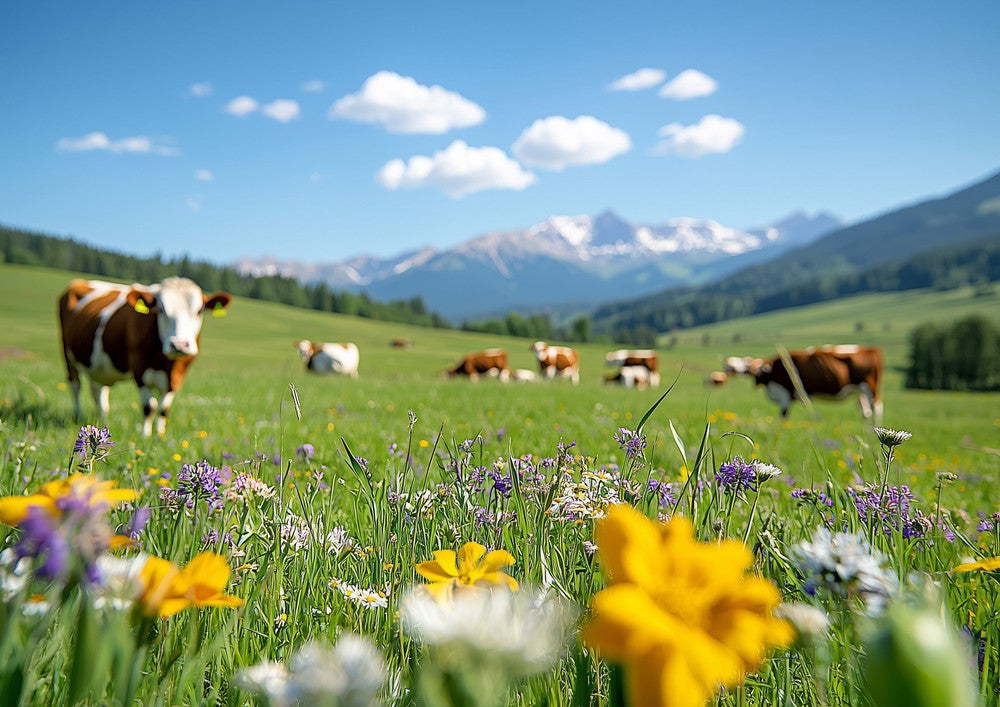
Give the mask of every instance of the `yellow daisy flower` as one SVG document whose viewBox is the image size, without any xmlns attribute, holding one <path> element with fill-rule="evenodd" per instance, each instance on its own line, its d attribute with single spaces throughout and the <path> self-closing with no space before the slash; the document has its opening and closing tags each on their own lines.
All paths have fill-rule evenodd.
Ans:
<svg viewBox="0 0 1000 707">
<path fill-rule="evenodd" d="M 57 504 L 58 499 L 71 495 L 87 498 L 91 507 L 103 504 L 110 508 L 136 499 L 137 493 L 133 490 L 115 488 L 118 482 L 102 480 L 90 474 L 73 474 L 67 478 L 43 484 L 39 492 L 27 496 L 21 495 L 0 498 L 0 523 L 12 526 L 18 526 L 26 517 L 30 508 L 39 507 L 55 517 L 62 516 Z"/>
<path fill-rule="evenodd" d="M 957 572 L 967 572 L 980 570 L 985 571 L 993 571 L 1000 570 L 1000 556 L 971 563 L 964 563 L 955 567 L 952 571 Z"/>
<path fill-rule="evenodd" d="M 210 606 L 235 608 L 244 604 L 242 599 L 222 593 L 232 571 L 222 556 L 209 552 L 203 552 L 196 556 L 182 569 L 162 558 L 149 557 L 141 573 L 143 589 L 140 602 L 146 615 L 165 618 L 190 607 L 198 608 Z"/>
<path fill-rule="evenodd" d="M 657 524 L 627 505 L 610 507 L 606 517 L 596 522 L 595 539 L 610 586 L 592 598 L 592 618 L 583 631 L 583 639 L 603 658 L 622 663 L 626 668 L 626 687 L 629 705 L 702 707 L 720 685 L 732 686 L 741 683 L 746 673 L 762 666 L 769 646 L 789 644 L 794 635 L 789 625 L 772 614 L 781 601 L 777 588 L 767 579 L 747 574 L 754 558 L 740 541 L 727 540 L 720 543 L 700 543 L 694 537 L 691 521 L 677 516 L 666 524 Z"/>
<path fill-rule="evenodd" d="M 456 588 L 499 586 L 515 591 L 518 586 L 516 580 L 499 570 L 515 563 L 515 559 L 509 552 L 502 550 L 495 550 L 488 553 L 483 545 L 475 542 L 468 542 L 457 553 L 452 550 L 441 550 L 433 552 L 434 560 L 418 563 L 415 568 L 418 574 L 431 582 L 426 587 L 437 600 L 448 597 Z"/>
</svg>

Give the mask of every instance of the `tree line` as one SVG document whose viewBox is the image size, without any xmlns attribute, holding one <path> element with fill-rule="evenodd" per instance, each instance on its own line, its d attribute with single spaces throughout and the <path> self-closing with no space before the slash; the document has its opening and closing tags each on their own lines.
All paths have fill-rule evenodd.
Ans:
<svg viewBox="0 0 1000 707">
<path fill-rule="evenodd" d="M 906 387 L 920 389 L 993 391 L 1000 390 L 1000 329 L 988 319 L 980 315 L 973 315 L 949 324 L 929 322 L 915 327 L 909 335 L 909 363 L 906 374 Z"/>
</svg>

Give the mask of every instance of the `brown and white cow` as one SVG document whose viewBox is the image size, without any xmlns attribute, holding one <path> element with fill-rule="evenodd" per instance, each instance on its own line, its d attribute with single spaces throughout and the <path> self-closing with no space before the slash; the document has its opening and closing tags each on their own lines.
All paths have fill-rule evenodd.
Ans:
<svg viewBox="0 0 1000 707">
<path fill-rule="evenodd" d="M 579 355 L 573 348 L 562 346 L 551 346 L 542 341 L 537 341 L 531 347 L 539 363 L 540 371 L 546 379 L 551 380 L 557 375 L 571 378 L 574 385 L 579 384 Z"/>
<path fill-rule="evenodd" d="M 496 376 L 505 382 L 509 380 L 510 374 L 507 364 L 507 352 L 503 349 L 496 348 L 468 354 L 454 367 L 447 370 L 445 374 L 449 377 L 460 375 L 467 375 L 472 382 L 478 380 L 479 375 L 487 375 Z"/>
<path fill-rule="evenodd" d="M 806 395 L 842 399 L 858 393 L 862 412 L 866 418 L 874 415 L 876 422 L 882 419 L 883 405 L 880 396 L 880 382 L 882 377 L 883 357 L 881 349 L 873 347 L 845 346 L 832 346 L 787 353 L 794 367 Z M 754 375 L 756 385 L 766 385 L 768 397 L 779 405 L 783 417 L 787 415 L 791 402 L 799 396 L 796 387 L 782 359 L 779 355 L 761 364 Z"/>
<path fill-rule="evenodd" d="M 651 350 L 634 350 L 621 349 L 607 353 L 605 359 L 605 366 L 639 366 L 644 367 L 649 371 L 648 383 L 654 387 L 659 385 L 660 380 L 657 351 Z"/>
<path fill-rule="evenodd" d="M 637 388 L 641 390 L 653 385 L 652 380 L 653 373 L 645 366 L 641 365 L 626 365 L 619 367 L 615 373 L 605 377 L 605 384 L 619 384 L 627 388 Z"/>
<path fill-rule="evenodd" d="M 765 363 L 764 359 L 746 356 L 742 357 L 731 356 L 725 359 L 723 371 L 726 375 L 755 375 L 761 366 Z"/>
<path fill-rule="evenodd" d="M 185 278 L 171 277 L 152 285 L 126 285 L 78 279 L 71 282 L 59 300 L 59 312 L 63 349 L 76 417 L 80 419 L 80 372 L 86 373 L 90 382 L 91 391 L 102 418 L 109 414 L 109 386 L 131 377 L 138 387 L 144 414 L 143 434 L 148 437 L 152 432 L 153 419 L 158 413 L 157 428 L 159 434 L 164 434 L 167 414 L 189 368 L 199 353 L 202 314 L 206 309 L 223 314 L 233 298 L 227 293 L 219 291 L 207 297 L 194 282 Z"/>
<path fill-rule="evenodd" d="M 359 375 L 359 349 L 354 343 L 319 343 L 302 339 L 292 344 L 298 349 L 307 370 L 316 373 L 333 373 L 345 375 L 357 379 Z"/>
<path fill-rule="evenodd" d="M 728 380 L 728 374 L 723 371 L 713 371 L 705 378 L 705 385 L 709 387 L 720 387 L 726 384 Z"/>
</svg>

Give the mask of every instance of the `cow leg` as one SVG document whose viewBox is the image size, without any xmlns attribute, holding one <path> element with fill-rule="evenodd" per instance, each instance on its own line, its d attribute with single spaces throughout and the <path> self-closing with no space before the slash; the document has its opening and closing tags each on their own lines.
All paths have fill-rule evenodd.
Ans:
<svg viewBox="0 0 1000 707">
<path fill-rule="evenodd" d="M 774 382 L 769 382 L 766 388 L 768 397 L 780 406 L 782 418 L 787 417 L 792 399 L 791 393 L 783 386 Z"/>
<path fill-rule="evenodd" d="M 165 434 L 166 423 L 168 414 L 175 396 L 175 391 L 169 391 L 164 394 L 159 409 L 159 416 L 157 420 L 157 434 L 161 436 Z"/>
<path fill-rule="evenodd" d="M 655 371 L 651 371 L 649 375 L 649 385 L 653 387 L 658 387 L 660 384 L 660 377 L 659 373 Z"/>
<path fill-rule="evenodd" d="M 148 437 L 152 436 L 153 418 L 155 417 L 159 407 L 159 401 L 153 394 L 153 390 L 147 386 L 141 386 L 139 389 L 140 401 L 143 411 L 144 416 L 143 429 L 143 436 Z"/>
<path fill-rule="evenodd" d="M 74 420 L 79 421 L 82 417 L 82 411 L 80 401 L 81 382 L 78 376 L 72 376 L 69 381 L 69 386 L 74 405 Z"/>
<path fill-rule="evenodd" d="M 91 393 L 100 416 L 101 420 L 106 420 L 110 410 L 109 393 L 111 387 L 92 381 L 90 383 Z"/>
<path fill-rule="evenodd" d="M 882 400 L 874 400 L 873 407 L 874 421 L 876 425 L 881 425 L 883 417 L 883 404 Z"/>
</svg>

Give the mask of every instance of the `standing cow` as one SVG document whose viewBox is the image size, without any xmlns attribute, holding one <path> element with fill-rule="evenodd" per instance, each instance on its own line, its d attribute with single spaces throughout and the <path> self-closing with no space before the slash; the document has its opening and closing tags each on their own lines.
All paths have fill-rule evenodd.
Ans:
<svg viewBox="0 0 1000 707">
<path fill-rule="evenodd" d="M 606 366 L 630 367 L 637 366 L 647 369 L 649 375 L 646 376 L 648 384 L 655 387 L 659 385 L 660 378 L 657 352 L 652 350 L 634 350 L 620 349 L 606 354 L 605 361 Z M 610 380 L 617 380 L 613 376 Z"/>
<path fill-rule="evenodd" d="M 640 365 L 625 365 L 617 369 L 616 373 L 606 376 L 605 381 L 606 384 L 619 384 L 627 388 L 637 388 L 641 390 L 649 387 L 652 383 L 652 373 L 647 367 Z"/>
<path fill-rule="evenodd" d="M 539 363 L 541 373 L 549 381 L 557 375 L 571 378 L 574 385 L 579 384 L 579 355 L 573 348 L 562 346 L 551 346 L 542 341 L 537 341 L 531 347 Z"/>
<path fill-rule="evenodd" d="M 817 348 L 787 353 L 803 391 L 807 397 L 824 397 L 843 399 L 853 394 L 858 394 L 862 413 L 867 418 L 874 416 L 876 422 L 882 421 L 883 405 L 880 395 L 880 382 L 882 377 L 883 357 L 881 349 L 872 347 L 846 346 Z M 792 401 L 800 396 L 795 382 L 783 359 L 779 356 L 762 363 L 754 374 L 755 384 L 766 386 L 768 397 L 780 406 L 782 417 L 786 417 Z"/>
<path fill-rule="evenodd" d="M 171 277 L 152 285 L 123 285 L 100 281 L 73 280 L 61 296 L 58 309 L 63 350 L 76 418 L 80 419 L 80 371 L 87 374 L 94 399 L 102 418 L 109 414 L 109 386 L 131 377 L 138 387 L 144 416 L 143 435 L 152 435 L 153 418 L 158 414 L 157 431 L 162 435 L 165 431 L 167 414 L 189 368 L 199 353 L 202 312 L 224 313 L 233 298 L 227 293 L 219 291 L 207 297 L 194 282 L 185 278 Z"/>
<path fill-rule="evenodd" d="M 293 344 L 299 351 L 307 370 L 317 373 L 333 373 L 345 375 L 357 379 L 359 375 L 359 349 L 354 343 L 319 343 L 308 340 L 299 340 Z"/>
</svg>

